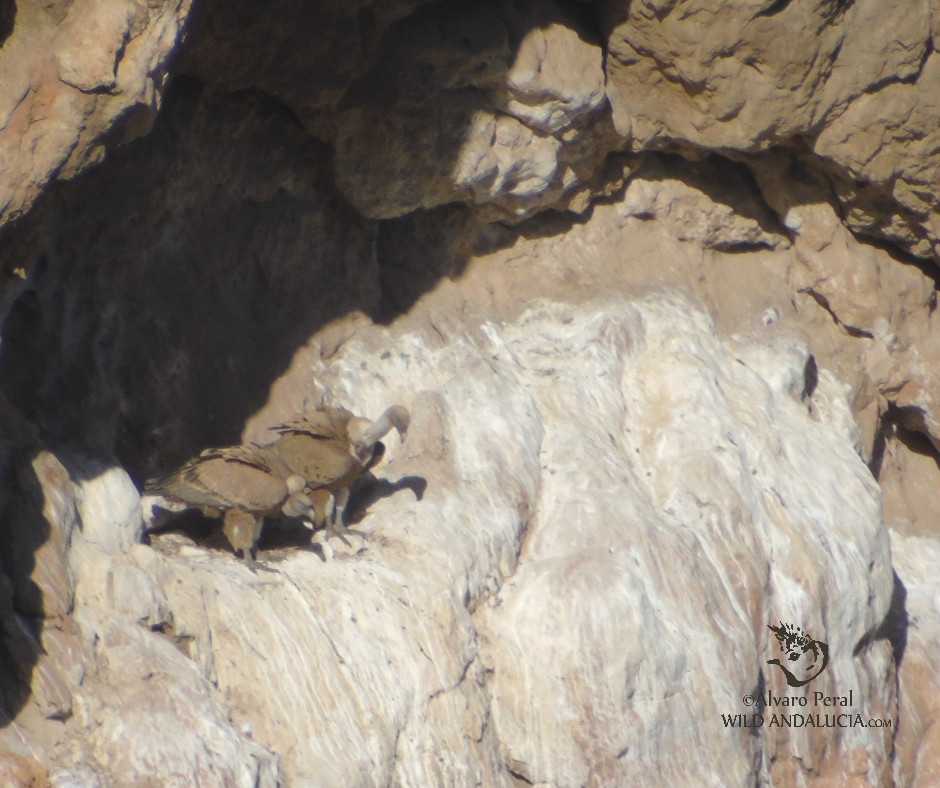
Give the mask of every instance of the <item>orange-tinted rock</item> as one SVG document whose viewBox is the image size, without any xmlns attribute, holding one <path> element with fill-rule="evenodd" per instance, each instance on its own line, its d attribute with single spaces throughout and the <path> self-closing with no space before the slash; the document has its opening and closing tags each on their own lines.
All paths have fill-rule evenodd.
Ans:
<svg viewBox="0 0 940 788">
<path fill-rule="evenodd" d="M 48 777 L 48 770 L 36 761 L 10 752 L 0 751 L 0 783 L 7 788 L 50 788 Z"/>
</svg>

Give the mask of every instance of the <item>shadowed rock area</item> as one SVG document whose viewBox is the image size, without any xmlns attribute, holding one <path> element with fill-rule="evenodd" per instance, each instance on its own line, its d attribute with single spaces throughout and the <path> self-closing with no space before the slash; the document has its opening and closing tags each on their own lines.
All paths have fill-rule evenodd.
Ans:
<svg viewBox="0 0 940 788">
<path fill-rule="evenodd" d="M 0 2 L 0 784 L 21 788 L 106 786 L 593 785 L 934 786 L 940 735 L 936 574 L 940 571 L 940 326 L 937 311 L 940 151 L 937 2 L 555 2 L 306 2 Z M 411 410 L 407 439 L 387 435 L 385 460 L 355 483 L 346 513 L 348 545 L 291 518 L 267 518 L 256 570 L 236 558 L 216 522 L 195 511 L 166 520 L 142 486 L 209 448 L 275 440 L 274 426 L 324 404 L 376 419 L 391 402 Z M 826 646 L 824 667 L 808 685 L 789 684 L 772 626 L 785 622 Z"/>
</svg>

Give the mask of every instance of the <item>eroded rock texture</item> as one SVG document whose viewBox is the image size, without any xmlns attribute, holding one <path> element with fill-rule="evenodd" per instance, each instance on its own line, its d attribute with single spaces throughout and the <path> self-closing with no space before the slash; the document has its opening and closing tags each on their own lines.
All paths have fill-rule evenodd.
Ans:
<svg viewBox="0 0 940 788">
<path fill-rule="evenodd" d="M 4 223 L 28 210 L 44 187 L 54 178 L 70 179 L 104 158 L 108 139 L 131 139 L 146 132 L 152 122 L 166 75 L 168 57 L 178 41 L 191 4 L 186 0 L 142 3 L 111 0 L 53 0 L 49 2 L 8 2 L 0 18 L 0 85 L 0 167 L 3 173 L 0 195 L 0 218 Z"/>
<path fill-rule="evenodd" d="M 0 783 L 16 786 L 623 785 L 931 786 L 937 782 L 940 724 L 936 574 L 940 568 L 940 344 L 936 281 L 940 144 L 936 3 L 815 2 L 412 2 L 140 3 L 0 3 L 0 308 Z M 256 572 L 231 555 L 215 523 L 193 512 L 163 526 L 141 484 L 210 446 L 273 439 L 273 425 L 325 402 L 374 418 L 393 401 L 412 411 L 408 441 L 388 436 L 386 461 L 356 484 L 348 510 L 350 545 L 313 535 L 299 520 L 268 520 Z M 784 620 L 828 644 L 828 667 L 808 686 L 787 686 L 772 625 Z M 823 725 L 782 725 L 780 713 L 820 714 Z M 854 724 L 824 723 L 844 711 Z M 739 727 L 756 712 L 763 726 Z"/>
<path fill-rule="evenodd" d="M 643 148 L 666 141 L 718 150 L 756 151 L 779 145 L 805 152 L 829 174 L 851 229 L 889 239 L 921 255 L 937 254 L 938 226 L 935 185 L 940 175 L 940 134 L 936 122 L 938 100 L 936 43 L 938 14 L 936 4 L 884 4 L 875 0 L 753 3 L 663 2 L 601 2 L 608 43 L 608 94 L 617 130 Z"/>
</svg>

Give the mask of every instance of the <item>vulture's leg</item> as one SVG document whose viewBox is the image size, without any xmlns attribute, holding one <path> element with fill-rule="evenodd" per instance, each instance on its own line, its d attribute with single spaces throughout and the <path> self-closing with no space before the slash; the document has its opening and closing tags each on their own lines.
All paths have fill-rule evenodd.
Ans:
<svg viewBox="0 0 940 788">
<path fill-rule="evenodd" d="M 223 530 L 228 540 L 236 553 L 240 552 L 246 564 L 253 565 L 255 557 L 255 544 L 260 533 L 261 519 L 246 511 L 238 509 L 231 509 L 226 512 L 223 525 Z"/>
<path fill-rule="evenodd" d="M 339 537 L 346 546 L 351 547 L 350 543 L 346 538 L 344 534 L 348 531 L 343 522 L 345 508 L 349 500 L 350 490 L 346 487 L 334 493 L 333 500 L 333 509 L 328 522 L 328 526 L 330 533 Z"/>
</svg>

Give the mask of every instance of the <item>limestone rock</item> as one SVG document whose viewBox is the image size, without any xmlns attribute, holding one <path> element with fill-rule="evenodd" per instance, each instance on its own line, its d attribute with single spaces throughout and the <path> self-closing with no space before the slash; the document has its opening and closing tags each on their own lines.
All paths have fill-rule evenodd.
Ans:
<svg viewBox="0 0 940 788">
<path fill-rule="evenodd" d="M 594 304 L 581 309 L 545 305 L 506 327 L 449 312 L 430 313 L 434 326 L 383 340 L 382 331 L 361 331 L 326 362 L 312 352 L 296 360 L 298 383 L 312 367 L 323 394 L 370 413 L 404 392 L 387 384 L 407 370 L 410 384 L 439 394 L 415 400 L 408 447 L 392 447 L 388 478 L 422 475 L 428 488 L 420 502 L 399 486 L 370 506 L 360 527 L 369 533 L 362 552 L 324 564 L 300 552 L 274 564 L 281 575 L 252 584 L 263 615 L 241 608 L 238 617 L 269 622 L 268 643 L 309 603 L 318 616 L 292 631 L 322 633 L 295 646 L 318 666 L 322 686 L 316 694 L 302 677 L 280 684 L 294 668 L 282 658 L 263 666 L 224 606 L 212 600 L 195 630 L 208 629 L 217 677 L 245 718 L 265 699 L 293 719 L 316 719 L 325 714 L 338 726 L 320 731 L 307 760 L 282 762 L 288 779 L 384 780 L 390 742 L 398 740 L 396 765 L 413 783 L 458 781 L 455 762 L 432 769 L 417 753 L 425 751 L 432 711 L 423 702 L 451 686 L 453 710 L 432 727 L 446 737 L 454 725 L 473 732 L 495 780 L 493 733 L 508 756 L 504 768 L 532 782 L 649 782 L 664 762 L 677 764 L 669 779 L 696 780 L 681 767 L 705 746 L 727 748 L 727 738 L 703 746 L 701 730 L 720 730 L 720 714 L 739 702 L 734 689 L 756 687 L 772 645 L 764 618 L 791 617 L 820 633 L 826 620 L 846 628 L 826 633 L 835 647 L 831 683 L 870 693 L 881 670 L 890 670 L 890 647 L 879 641 L 856 663 L 851 650 L 887 613 L 891 592 L 890 552 L 879 518 L 879 493 L 841 428 L 811 420 L 795 391 L 806 355 L 721 345 L 706 319 L 680 302 L 652 298 L 639 304 Z M 779 775 L 801 759 L 816 776 L 839 768 L 815 734 L 789 742 L 768 734 L 760 739 L 742 738 L 735 755 L 722 758 L 715 780 L 754 780 L 755 746 L 773 752 Z M 889 767 L 890 737 L 878 732 L 867 739 L 875 772 Z M 826 468 L 839 475 L 844 497 L 822 508 L 814 484 L 831 485 Z M 218 600 L 200 580 L 201 591 L 182 586 L 170 605 L 187 610 L 196 599 Z M 353 708 L 381 709 L 382 729 L 363 728 Z M 845 530 L 850 553 L 827 545 L 832 528 Z M 871 579 L 854 600 L 842 591 L 860 574 Z M 651 741 L 669 741 L 675 757 L 652 756 Z M 339 730 L 359 757 L 324 757 L 340 750 Z M 271 747 L 275 729 L 253 722 L 257 736 Z M 719 639 L 713 642 L 702 631 L 701 620 L 715 620 Z M 730 650 L 749 657 L 731 664 L 712 656 Z M 473 689 L 478 661 L 488 676 L 483 691 Z M 703 573 L 698 590 L 688 594 L 688 571 Z M 874 704 L 890 713 L 894 698 L 886 692 Z M 422 337 L 433 332 L 445 338 L 437 351 Z M 698 721 L 695 735 L 683 733 L 689 713 Z M 805 549 L 826 567 L 809 571 Z M 389 676 L 374 684 L 356 676 Z M 456 503 L 471 500 L 472 517 Z M 669 712 L 671 696 L 684 712 Z M 778 676 L 765 676 L 779 693 Z M 665 452 L 667 472 L 656 464 Z"/>
<path fill-rule="evenodd" d="M 101 607 L 112 611 L 123 619 L 157 629 L 172 620 L 165 594 L 160 585 L 161 577 L 158 566 L 152 566 L 153 561 L 147 561 L 142 568 L 140 553 L 143 546 L 137 546 L 130 556 L 113 558 L 99 554 L 83 552 L 78 567 L 80 578 L 77 591 L 84 605 Z"/>
<path fill-rule="evenodd" d="M 49 786 L 47 770 L 33 759 L 26 758 L 9 752 L 0 752 L 0 779 L 6 787 L 13 788 L 45 788 Z"/>
<path fill-rule="evenodd" d="M 549 134 L 556 134 L 570 126 L 576 119 L 601 107 L 605 101 L 605 79 L 601 64 L 598 60 L 599 48 L 585 45 L 580 36 L 583 31 L 557 23 L 532 28 L 520 41 L 513 64 L 505 78 L 510 98 L 505 110 L 530 127 Z"/>
<path fill-rule="evenodd" d="M 79 485 L 78 508 L 82 524 L 80 539 L 98 551 L 111 555 L 117 555 L 127 552 L 134 545 L 140 542 L 143 526 L 139 492 L 125 471 L 116 467 L 101 467 L 97 469 L 85 465 L 84 474 L 94 476 Z"/>
<path fill-rule="evenodd" d="M 733 170 L 724 174 L 722 200 L 717 199 L 711 186 L 713 169 L 706 164 L 693 163 L 674 159 L 651 159 L 640 166 L 630 179 L 619 207 L 620 215 L 663 223 L 681 241 L 695 243 L 705 248 L 732 251 L 760 248 L 787 248 L 790 244 L 777 220 L 744 184 L 744 173 L 739 173 L 737 179 Z"/>
<path fill-rule="evenodd" d="M 0 763 L 13 777 L 75 788 L 128 784 L 325 785 L 699 784 L 723 784 L 828 785 L 935 784 L 937 744 L 935 594 L 940 351 L 935 278 L 924 262 L 936 250 L 937 3 L 751 2 L 365 2 L 206 0 L 195 9 L 184 48 L 170 60 L 190 4 L 98 1 L 0 3 L 0 201 L 3 335 L 0 358 Z M 272 439 L 271 427 L 326 403 L 376 418 L 391 401 L 412 411 L 408 441 L 389 435 L 385 460 L 356 482 L 348 506 L 351 545 L 325 545 L 299 523 L 271 518 L 256 573 L 239 564 L 202 521 L 145 536 L 139 483 L 211 447 Z M 743 695 L 799 696 L 769 660 L 781 654 L 767 624 L 786 620 L 829 644 L 830 665 L 808 690 L 854 697 L 853 711 L 894 722 L 890 727 L 729 729 L 721 717 L 748 712 Z M 24 217 L 37 194 L 57 177 L 61 181 Z"/>
<path fill-rule="evenodd" d="M 940 214 L 936 185 L 939 167 L 936 124 L 938 56 L 929 56 L 936 15 L 930 2 L 884 4 L 873 0 L 850 2 L 756 4 L 735 0 L 718 4 L 694 1 L 629 3 L 613 0 L 601 4 L 608 49 L 608 94 L 617 130 L 638 149 L 673 142 L 712 149 L 763 150 L 808 135 L 816 153 L 827 161 L 851 228 L 899 243 L 916 255 L 937 257 L 937 230 Z"/>
<path fill-rule="evenodd" d="M 806 140 L 831 179 L 853 230 L 889 240 L 920 256 L 937 255 L 937 221 L 935 117 L 937 57 L 929 57 L 937 13 L 928 0 L 899 8 L 874 1 L 752 5 L 748 2 L 600 3 L 600 24 L 589 8 L 541 0 L 521 4 L 433 2 L 355 3 L 342 7 L 282 0 L 265 12 L 248 2 L 200 4 L 174 72 L 198 79 L 218 93 L 264 94 L 280 105 L 312 135 L 334 147 L 338 183 L 346 198 L 366 216 L 388 218 L 457 200 L 477 205 L 483 219 L 516 222 L 548 207 L 582 213 L 610 188 L 603 161 L 613 150 L 671 146 L 694 158 L 702 148 L 744 154 Z M 188 1 L 143 8 L 117 0 L 84 0 L 66 5 L 21 9 L 0 56 L 0 74 L 8 88 L 0 99 L 8 143 L 6 217 L 20 216 L 50 179 L 75 177 L 105 156 L 105 142 L 128 140 L 150 131 L 174 48 L 190 10 Z M 12 164 L 23 130 L 29 164 Z M 312 44 L 307 29 L 328 30 Z M 279 41 L 277 56 L 266 54 L 271 41 Z"/>
<path fill-rule="evenodd" d="M 221 95 L 254 90 L 275 98 L 291 109 L 316 138 L 322 141 L 334 139 L 338 104 L 348 86 L 373 68 L 385 34 L 392 25 L 427 3 L 423 0 L 391 0 L 379 4 L 365 0 L 337 4 L 328 0 L 278 0 L 273 4 L 260 5 L 252 0 L 207 0 L 196 4 L 188 20 L 188 34 L 178 54 L 174 70 L 195 77 Z M 276 55 L 272 57 L 271 42 L 277 42 Z"/>
<path fill-rule="evenodd" d="M 577 184 L 589 179 L 613 144 L 601 114 L 607 108 L 601 50 L 584 27 L 551 0 L 530 3 L 525 14 L 493 2 L 469 7 L 451 3 L 435 3 L 390 30 L 386 49 L 371 75 L 352 85 L 342 103 L 347 107 L 338 120 L 336 143 L 337 182 L 348 199 L 365 215 L 383 219 L 458 200 L 496 206 L 499 216 L 517 220 L 541 208 L 575 197 Z"/>
<path fill-rule="evenodd" d="M 284 783 L 511 784 L 514 774 L 533 782 L 645 783 L 667 770 L 670 781 L 694 780 L 683 766 L 718 750 L 713 777 L 722 782 L 846 781 L 861 770 L 874 782 L 891 770 L 892 729 L 864 730 L 864 760 L 827 746 L 832 731 L 740 736 L 730 748 L 720 715 L 741 712 L 740 697 L 763 683 L 779 696 L 787 690 L 766 664 L 777 648 L 765 625 L 775 617 L 798 622 L 833 648 L 824 692 L 855 691 L 873 713 L 895 717 L 893 640 L 881 630 L 892 598 L 891 561 L 874 482 L 855 450 L 846 386 L 823 368 L 811 408 L 799 399 L 809 350 L 796 339 L 773 335 L 775 322 L 738 339 L 722 337 L 704 312 L 677 296 L 592 299 L 578 306 L 545 302 L 500 323 L 444 287 L 391 329 L 360 325 L 335 344 L 314 342 L 299 352 L 250 427 L 252 440 L 306 402 L 339 402 L 373 418 L 392 400 L 409 404 L 413 417 L 407 444 L 388 437 L 388 460 L 350 509 L 366 539 L 327 562 L 300 544 L 261 553 L 272 571 L 253 574 L 228 554 L 197 546 L 163 554 L 141 544 L 124 553 L 75 549 L 76 602 L 85 670 L 68 725 L 73 766 L 90 765 L 105 781 L 167 782 L 163 752 L 181 752 L 185 779 L 231 782 L 276 780 L 275 752 Z M 564 242 L 536 240 L 528 251 L 552 272 L 552 254 L 574 265 L 576 248 L 597 252 L 592 233 L 617 247 L 623 242 L 605 221 L 633 233 L 651 221 L 613 204 Z M 132 532 L 139 506 L 122 473 L 76 471 L 128 521 L 99 520 L 104 545 Z M 675 244 L 691 255 L 709 236 L 699 233 Z M 195 729 L 206 744 L 176 738 Z M 757 245 L 762 255 L 785 252 Z"/>
<path fill-rule="evenodd" d="M 652 303 L 595 313 L 588 321 L 548 328 L 552 308 L 535 311 L 508 347 L 532 377 L 530 386 L 548 430 L 541 451 L 543 472 L 537 517 L 526 539 L 518 571 L 484 612 L 481 623 L 485 665 L 493 672 L 494 720 L 514 771 L 532 783 L 649 784 L 659 779 L 678 784 L 701 781 L 704 761 L 715 770 L 704 779 L 727 783 L 756 780 L 751 739 L 727 740 L 716 721 L 725 707 L 738 702 L 729 688 L 756 686 L 769 644 L 760 633 L 764 618 L 803 616 L 808 629 L 822 630 L 824 620 L 854 621 L 842 636 L 847 646 L 885 616 L 890 589 L 889 552 L 878 516 L 878 494 L 858 459 L 843 505 L 862 507 L 825 527 L 853 533 L 864 522 L 863 550 L 838 570 L 807 573 L 805 561 L 774 546 L 817 540 L 805 526 L 821 516 L 817 496 L 804 494 L 815 483 L 798 471 L 822 445 L 835 445 L 821 430 L 814 439 L 802 431 L 816 429 L 786 392 L 756 371 L 747 353 L 740 365 L 712 340 L 696 315 L 680 320 L 678 304 Z M 796 613 L 809 599 L 826 599 L 873 560 L 884 568 L 872 589 L 882 602 L 865 614 L 853 601 L 842 612 Z M 551 357 L 535 350 L 545 340 L 584 360 L 572 377 Z M 822 736 L 784 744 L 767 731 L 760 745 L 782 756 L 787 747 L 821 749 Z M 710 729 L 721 739 L 722 758 L 710 761 L 683 755 L 697 750 Z M 735 592 L 703 597 L 700 590 L 724 585 L 688 580 L 699 573 L 724 575 Z M 727 622 L 747 643 L 728 643 L 728 629 L 712 645 L 706 620 Z M 858 682 L 848 647 L 831 681 Z M 674 755 L 663 762 L 650 749 L 652 740 L 668 740 Z M 889 739 L 870 739 L 879 763 L 887 763 Z M 733 387 L 751 388 L 752 393 L 716 405 Z M 730 663 L 705 657 L 728 650 L 742 657 Z M 553 698 L 552 713 L 545 715 L 539 698 Z M 746 483 L 749 505 L 732 493 Z M 763 417 L 776 424 L 771 433 L 758 426 Z M 753 407 L 762 417 L 747 416 L 741 407 Z M 772 446 L 762 447 L 762 435 L 772 435 Z M 580 380 L 597 381 L 588 393 Z M 772 470 L 778 462 L 788 466 L 786 473 Z M 764 674 L 775 689 L 778 676 Z M 538 640 L 538 650 L 523 645 Z"/>
<path fill-rule="evenodd" d="M 197 782 L 252 786 L 277 785 L 277 759 L 232 726 L 211 687 L 182 652 L 156 632 L 173 622 L 161 584 L 171 580 L 156 553 L 139 543 L 141 520 L 139 495 L 123 470 L 73 458 L 68 460 L 78 484 L 53 454 L 43 450 L 32 463 L 19 500 L 26 510 L 35 510 L 39 499 L 45 502 L 41 512 L 48 540 L 36 549 L 37 565 L 49 567 L 52 555 L 55 570 L 33 573 L 29 586 L 42 606 L 34 609 L 10 590 L 9 600 L 0 601 L 5 661 L 10 658 L 32 693 L 18 723 L 37 737 L 32 744 L 58 768 L 50 779 L 55 786 L 98 786 L 106 784 L 189 785 Z M 55 718 L 62 727 L 44 747 L 40 718 Z M 12 608 L 17 605 L 42 618 L 29 620 Z"/>
<path fill-rule="evenodd" d="M 741 0 L 711 4 L 693 0 L 629 3 L 611 0 L 602 4 L 610 60 L 608 70 L 610 100 L 618 130 L 643 147 L 658 137 L 687 140 L 707 148 L 732 147 L 741 150 L 761 149 L 814 128 L 831 113 L 870 88 L 916 76 L 929 43 L 929 3 L 891 6 L 869 0 L 854 3 L 830 2 L 811 6 L 801 3 L 755 5 Z"/>
<path fill-rule="evenodd" d="M 2 532 L 5 551 L 11 558 L 15 606 L 23 614 L 61 620 L 71 612 L 74 594 L 74 583 L 67 564 L 68 548 L 80 522 L 76 505 L 76 491 L 67 471 L 55 455 L 47 451 L 40 451 L 31 459 L 20 459 L 17 477 L 17 493 L 8 505 L 7 522 Z"/>
<path fill-rule="evenodd" d="M 904 536 L 892 530 L 891 537 L 896 577 L 896 601 L 889 625 L 902 633 L 899 676 L 902 724 L 896 741 L 899 753 L 894 776 L 899 785 L 928 786 L 937 782 L 940 745 L 940 685 L 936 668 L 937 649 L 940 645 L 940 633 L 934 613 L 940 603 L 935 583 L 929 581 L 940 569 L 940 553 L 934 533 L 928 538 Z"/>
<path fill-rule="evenodd" d="M 85 684 L 86 719 L 82 720 L 88 749 L 86 755 L 107 776 L 106 783 L 152 786 L 167 785 L 218 784 L 272 788 L 277 784 L 277 760 L 233 727 L 213 695 L 211 686 L 197 675 L 191 662 L 168 641 L 150 635 L 146 629 L 119 621 L 101 610 L 87 609 L 81 620 L 87 635 L 95 634 L 100 674 Z"/>
<path fill-rule="evenodd" d="M 374 314 L 379 304 L 373 229 L 345 205 L 329 181 L 329 153 L 306 136 L 281 105 L 254 96 L 255 111 L 244 116 L 240 99 L 207 96 L 197 85 L 180 81 L 151 135 L 113 152 L 114 167 L 99 168 L 80 184 L 66 184 L 37 215 L 38 223 L 11 238 L 4 266 L 22 265 L 35 273 L 4 324 L 4 351 L 0 356 L 0 381 L 11 401 L 29 417 L 43 410 L 47 434 L 106 464 L 116 455 L 136 484 L 179 466 L 206 448 L 238 444 L 244 421 L 265 401 L 268 386 L 317 326 L 357 309 Z M 42 239 L 61 230 L 76 242 L 67 255 L 47 255 Z M 241 149 L 241 175 L 230 172 L 218 183 L 217 175 L 228 167 L 229 148 L 226 139 Z M 73 189 L 83 209 L 59 210 Z M 201 191 L 205 178 L 217 183 L 217 194 L 207 198 Z M 151 193 L 149 178 L 159 172 L 165 183 Z M 212 413 L 189 418 L 190 409 L 202 410 L 212 401 Z M 75 341 L 62 343 L 59 338 L 64 322 Z M 267 220 L 247 217 L 265 204 Z M 142 245 L 139 240 L 153 232 L 163 239 Z M 238 270 L 220 273 L 234 262 Z M 266 251 L 248 252 L 257 243 Z M 254 268 L 263 259 L 264 274 Z M 75 403 L 66 405 L 64 390 Z"/>
<path fill-rule="evenodd" d="M 940 468 L 934 458 L 932 445 L 924 434 L 910 430 L 897 421 L 898 414 L 894 413 L 881 425 L 881 437 L 885 444 L 876 468 L 878 481 L 884 492 L 884 520 L 893 530 L 905 536 L 936 537 L 936 525 L 940 520 L 940 501 L 935 491 L 940 487 Z"/>
<path fill-rule="evenodd" d="M 143 5 L 117 0 L 79 0 L 61 4 L 17 4 L 15 26 L 0 50 L 0 167 L 5 174 L 0 192 L 0 224 L 27 211 L 50 179 L 73 177 L 105 157 L 104 135 L 132 138 L 148 131 L 157 107 L 169 53 L 179 37 L 190 6 L 189 0 L 174 0 Z M 115 136 L 115 126 L 123 133 Z"/>
<path fill-rule="evenodd" d="M 843 113 L 823 127 L 814 144 L 814 152 L 835 165 L 828 168 L 840 200 L 846 210 L 846 223 L 852 230 L 877 236 L 899 244 L 920 257 L 940 259 L 940 214 L 937 185 L 940 180 L 940 133 L 936 121 L 940 108 L 940 56 L 934 51 L 929 55 L 916 81 L 892 81 L 880 90 L 866 93 L 852 100 Z M 890 205 L 898 205 L 899 211 L 885 210 Z"/>
<path fill-rule="evenodd" d="M 168 615 L 164 594 L 159 585 L 159 573 L 152 568 L 142 569 L 135 558 L 143 547 L 139 544 L 143 530 L 140 494 L 124 470 L 116 467 L 104 467 L 96 463 L 84 463 L 79 474 L 87 479 L 79 484 L 79 510 L 82 516 L 82 527 L 69 554 L 71 572 L 76 578 L 76 593 L 85 607 L 100 607 L 128 620 L 156 628 L 164 624 Z"/>
<path fill-rule="evenodd" d="M 54 773 L 51 778 L 51 783 L 54 788 L 107 788 L 100 776 L 89 770 L 85 769 L 64 769 Z"/>
<path fill-rule="evenodd" d="M 909 428 L 925 433 L 936 446 L 940 445 L 940 402 L 935 393 L 940 385 L 940 335 L 935 307 L 936 287 L 932 278 L 918 267 L 899 261 L 886 251 L 867 245 L 860 246 L 840 221 L 823 179 L 808 173 L 804 164 L 784 155 L 771 155 L 753 166 L 763 193 L 794 238 L 794 247 L 799 264 L 792 283 L 810 307 L 827 315 L 843 338 L 837 342 L 857 345 L 852 362 L 841 365 L 840 374 L 855 387 L 857 416 L 871 405 L 882 414 L 888 402 L 904 411 Z M 866 445 L 873 445 L 877 423 L 871 421 L 865 425 Z M 872 397 L 882 397 L 881 403 L 873 403 Z"/>
</svg>

